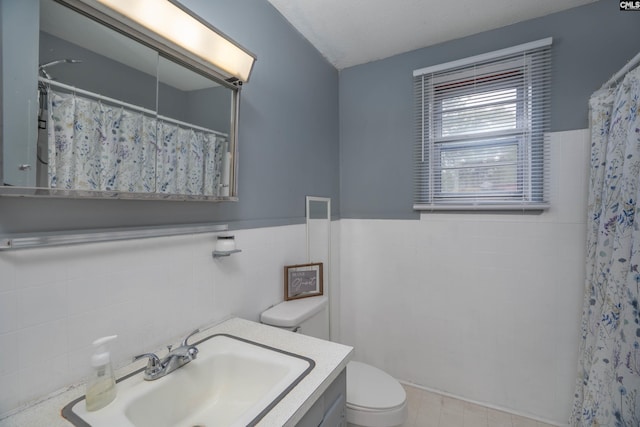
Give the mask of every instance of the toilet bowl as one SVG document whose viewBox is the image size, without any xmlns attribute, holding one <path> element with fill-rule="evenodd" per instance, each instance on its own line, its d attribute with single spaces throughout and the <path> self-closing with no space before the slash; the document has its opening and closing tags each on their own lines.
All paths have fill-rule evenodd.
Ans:
<svg viewBox="0 0 640 427">
<path fill-rule="evenodd" d="M 374 427 L 389 427 L 402 425 L 407 418 L 407 408 L 406 393 L 398 381 L 386 373 L 372 366 L 356 361 L 350 361 L 347 365 L 347 421 L 349 426 Z"/>
<path fill-rule="evenodd" d="M 355 427 L 394 427 L 402 425 L 406 420 L 408 411 L 405 391 L 398 381 L 382 370 L 367 364 L 351 360 L 347 365 L 347 388 L 346 405 L 347 425 Z M 324 339 L 328 339 L 328 320 L 327 297 L 310 297 L 302 299 L 286 301 L 270 308 L 261 314 L 261 323 Z"/>
</svg>

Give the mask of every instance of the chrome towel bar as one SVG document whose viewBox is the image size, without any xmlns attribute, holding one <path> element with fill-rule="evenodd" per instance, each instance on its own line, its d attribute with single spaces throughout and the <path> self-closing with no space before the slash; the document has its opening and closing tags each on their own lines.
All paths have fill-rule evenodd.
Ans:
<svg viewBox="0 0 640 427">
<path fill-rule="evenodd" d="M 36 234 L 17 234 L 0 236 L 0 250 L 7 250 L 55 246 L 114 241 L 195 234 L 225 231 L 229 229 L 227 224 L 193 224 L 177 226 L 133 227 L 113 228 L 90 230 L 78 230 L 63 232 L 52 232 Z"/>
</svg>

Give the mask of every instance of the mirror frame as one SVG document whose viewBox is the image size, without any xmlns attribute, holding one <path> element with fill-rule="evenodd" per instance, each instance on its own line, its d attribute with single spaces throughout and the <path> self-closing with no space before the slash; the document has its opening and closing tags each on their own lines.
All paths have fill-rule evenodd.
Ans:
<svg viewBox="0 0 640 427">
<path fill-rule="evenodd" d="M 161 56 L 215 81 L 221 85 L 231 90 L 232 95 L 229 140 L 230 154 L 231 152 L 229 196 L 214 196 L 164 193 L 144 193 L 113 191 L 74 190 L 39 187 L 0 186 L 0 196 L 29 197 L 78 198 L 85 199 L 123 199 L 146 200 L 197 201 L 238 201 L 238 123 L 240 104 L 240 93 L 243 82 L 234 77 L 227 77 L 212 65 L 206 63 L 183 49 L 169 43 L 158 35 L 131 21 L 117 18 L 80 0 L 52 0 L 134 40 L 154 50 Z M 243 48 L 176 0 L 168 0 L 213 31 L 221 35 L 256 59 L 255 55 Z M 3 173 L 3 142 L 0 138 L 0 178 Z M 3 128 L 3 115 L 0 113 L 0 133 Z M 2 63 L 2 50 L 0 45 L 0 67 Z M 0 97 L 2 94 L 2 85 L 0 85 Z"/>
</svg>

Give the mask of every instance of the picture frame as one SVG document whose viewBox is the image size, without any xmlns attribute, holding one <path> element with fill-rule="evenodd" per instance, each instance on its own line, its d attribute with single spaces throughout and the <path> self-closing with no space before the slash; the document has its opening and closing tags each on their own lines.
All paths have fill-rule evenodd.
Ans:
<svg viewBox="0 0 640 427">
<path fill-rule="evenodd" d="M 285 301 L 315 296 L 323 295 L 323 263 L 310 263 L 304 264 L 284 266 L 284 297 Z"/>
</svg>

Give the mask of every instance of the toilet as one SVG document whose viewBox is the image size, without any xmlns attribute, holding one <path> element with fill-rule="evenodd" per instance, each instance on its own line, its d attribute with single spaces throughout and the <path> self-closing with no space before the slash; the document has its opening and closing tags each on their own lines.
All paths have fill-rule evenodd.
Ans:
<svg viewBox="0 0 640 427">
<path fill-rule="evenodd" d="M 347 365 L 347 388 L 346 405 L 347 425 L 354 427 L 394 427 L 402 425 L 407 419 L 407 401 L 405 391 L 398 381 L 385 372 L 370 365 L 355 361 L 350 361 Z M 261 323 L 328 340 L 328 304 L 327 297 L 319 296 L 286 301 L 270 308 L 262 313 L 260 319 Z"/>
</svg>

